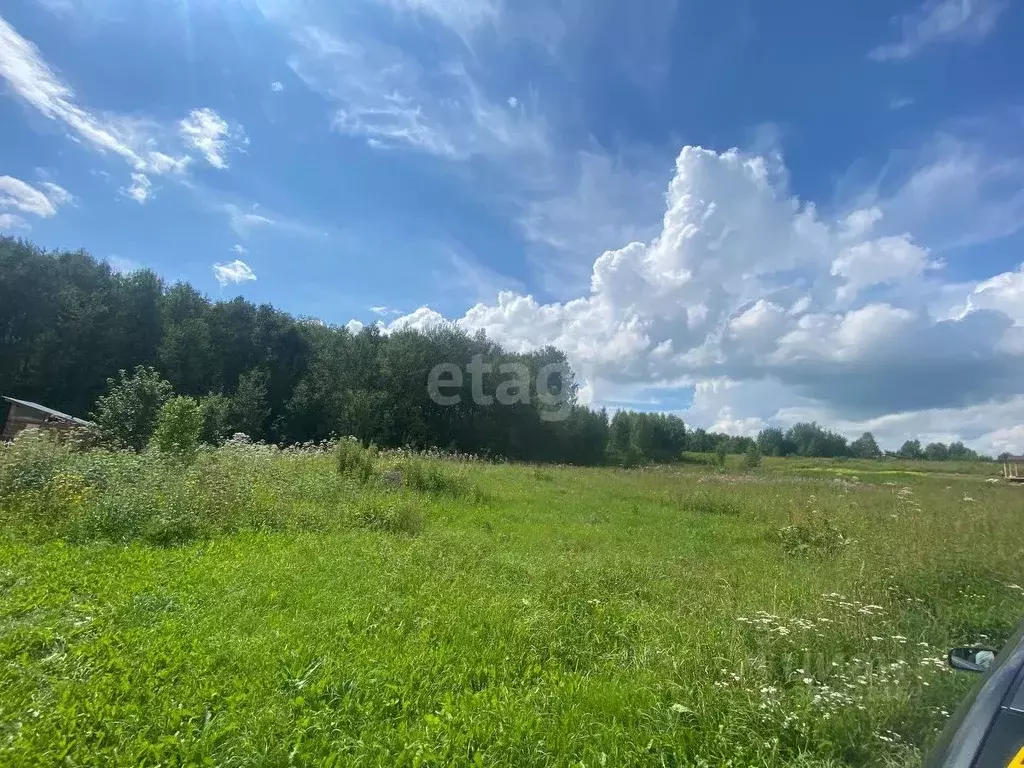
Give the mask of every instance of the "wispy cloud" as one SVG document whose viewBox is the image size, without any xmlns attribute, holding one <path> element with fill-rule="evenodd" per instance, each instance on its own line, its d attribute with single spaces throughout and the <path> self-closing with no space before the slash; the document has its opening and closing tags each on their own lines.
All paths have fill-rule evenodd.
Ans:
<svg viewBox="0 0 1024 768">
<path fill-rule="evenodd" d="M 901 37 L 898 42 L 878 46 L 869 53 L 869 57 L 877 61 L 901 60 L 914 57 L 929 45 L 952 42 L 978 43 L 993 31 L 999 18 L 1010 5 L 1006 0 L 927 0 L 922 7 L 913 13 L 897 17 L 892 21 L 900 27 Z"/>
<path fill-rule="evenodd" d="M 253 230 L 273 225 L 275 223 L 273 219 L 258 212 L 260 206 L 254 205 L 250 210 L 245 210 L 234 204 L 229 203 L 223 206 L 223 211 L 228 215 L 230 228 L 241 237 L 249 237 Z"/>
<path fill-rule="evenodd" d="M 524 286 L 520 281 L 484 265 L 464 252 L 448 247 L 447 252 L 449 267 L 438 273 L 439 282 L 448 288 L 453 288 L 457 290 L 461 299 L 466 301 L 475 302 L 492 300 L 500 291 L 524 291 Z"/>
<path fill-rule="evenodd" d="M 300 51 L 289 60 L 291 68 L 309 87 L 336 103 L 331 125 L 340 132 L 365 138 L 372 147 L 382 149 L 411 149 L 454 160 L 478 156 L 495 156 L 537 151 L 547 143 L 543 122 L 523 109 L 512 108 L 504 101 L 494 102 L 488 99 L 460 63 L 450 63 L 427 74 L 416 60 L 400 50 L 368 38 L 357 41 L 344 39 L 316 26 L 305 26 L 294 32 Z"/>
<path fill-rule="evenodd" d="M 271 92 L 278 93 L 284 91 L 284 86 L 281 82 L 277 81 L 273 81 L 270 85 Z"/>
<path fill-rule="evenodd" d="M 938 134 L 908 155 L 894 155 L 871 195 L 870 201 L 885 213 L 881 226 L 887 235 L 913 230 L 937 251 L 966 247 L 1009 237 L 1024 228 L 1024 158 L 1002 138 L 1013 130 L 1012 123 L 991 122 L 967 130 Z"/>
<path fill-rule="evenodd" d="M 257 278 L 251 267 L 239 258 L 231 262 L 214 264 L 213 271 L 216 280 L 223 287 L 229 284 L 238 284 L 248 281 L 255 281 Z"/>
<path fill-rule="evenodd" d="M 503 10 L 501 0 L 378 0 L 397 10 L 417 13 L 431 18 L 457 35 L 468 45 L 473 35 L 483 27 L 493 28 L 497 26 Z"/>
<path fill-rule="evenodd" d="M 22 217 L 16 214 L 8 213 L 0 213 L 0 231 L 10 231 L 28 228 L 28 222 Z"/>
<path fill-rule="evenodd" d="M 437 61 L 415 57 L 408 50 L 390 46 L 352 25 L 343 39 L 320 26 L 288 20 L 299 51 L 288 62 L 300 79 L 335 105 L 332 124 L 339 132 L 364 138 L 373 149 L 415 151 L 455 163 L 478 161 L 472 168 L 461 167 L 475 177 L 478 198 L 487 200 L 510 216 L 530 245 L 530 258 L 546 289 L 563 296 L 587 283 L 594 254 L 654 233 L 660 217 L 656 214 L 671 167 L 671 158 L 621 157 L 610 154 L 595 142 L 584 151 L 562 147 L 542 110 L 536 95 L 490 94 L 470 71 L 478 64 L 475 56 Z M 461 4 L 399 1 L 396 7 L 446 18 L 449 10 Z"/>
<path fill-rule="evenodd" d="M 235 244 L 231 250 L 236 253 L 240 257 L 245 255 L 249 251 L 245 247 L 240 244 Z"/>
<path fill-rule="evenodd" d="M 211 108 L 194 109 L 187 118 L 180 120 L 179 127 L 180 133 L 187 146 L 198 151 L 212 167 L 222 171 L 228 167 L 226 156 L 235 142 L 247 143 L 247 138 L 240 127 L 231 125 Z"/>
<path fill-rule="evenodd" d="M 545 185 L 526 198 L 518 215 L 518 223 L 527 241 L 533 246 L 532 259 L 541 276 L 544 288 L 556 296 L 571 295 L 588 285 L 595 254 L 621 247 L 630 242 L 649 239 L 656 233 L 661 217 L 659 209 L 671 171 L 671 161 L 661 166 L 657 156 L 634 157 L 628 162 L 595 148 L 551 160 L 552 171 Z M 551 258 L 553 252 L 561 258 Z"/>
<path fill-rule="evenodd" d="M 239 142 L 245 144 L 247 140 L 241 126 L 233 125 L 209 108 L 194 110 L 177 125 L 178 137 L 171 127 L 149 120 L 92 110 L 82 105 L 73 90 L 44 60 L 38 48 L 18 33 L 7 21 L 0 17 L 0 79 L 6 82 L 11 93 L 48 119 L 60 123 L 74 141 L 99 153 L 121 157 L 131 167 L 131 184 L 121 190 L 124 195 L 142 204 L 152 197 L 152 186 L 149 175 L 183 176 L 193 160 L 188 151 L 197 151 L 212 166 L 219 169 L 227 168 L 226 154 Z"/>
<path fill-rule="evenodd" d="M 42 182 L 38 188 L 12 176 L 0 176 L 0 229 L 12 230 L 29 228 L 29 224 L 22 214 L 26 214 L 43 218 L 49 218 L 56 215 L 59 207 L 73 201 L 73 196 L 62 187 L 52 182 Z"/>
<path fill-rule="evenodd" d="M 154 140 L 145 134 L 142 121 L 114 115 L 97 115 L 79 105 L 71 88 L 57 76 L 42 58 L 37 47 L 19 34 L 0 16 L 0 76 L 6 81 L 12 92 L 46 117 L 64 124 L 75 137 L 101 152 L 111 152 L 124 158 L 138 171 L 166 172 L 183 168 L 184 159 L 159 152 L 149 146 Z"/>
<path fill-rule="evenodd" d="M 126 197 L 140 204 L 145 204 L 152 194 L 152 184 L 148 176 L 142 173 L 131 173 L 131 184 L 127 187 L 121 189 L 121 193 Z"/>
<path fill-rule="evenodd" d="M 0 208 L 12 208 L 22 212 L 45 218 L 56 215 L 58 207 L 72 200 L 72 196 L 63 188 L 53 182 L 44 182 L 40 185 L 43 189 L 38 189 L 19 179 L 9 176 L 0 176 Z"/>
</svg>

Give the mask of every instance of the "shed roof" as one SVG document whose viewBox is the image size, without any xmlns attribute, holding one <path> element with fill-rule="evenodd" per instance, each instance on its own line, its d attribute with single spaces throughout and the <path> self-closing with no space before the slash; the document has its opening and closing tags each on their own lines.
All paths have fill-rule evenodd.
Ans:
<svg viewBox="0 0 1024 768">
<path fill-rule="evenodd" d="M 1014 463 L 1024 463 L 1024 456 L 1014 456 L 1010 455 L 1003 458 L 1005 462 Z"/>
<path fill-rule="evenodd" d="M 46 414 L 50 417 L 73 423 L 82 426 L 92 426 L 91 422 L 84 420 L 39 404 L 4 396 L 3 399 L 11 403 L 23 406 Z"/>
</svg>

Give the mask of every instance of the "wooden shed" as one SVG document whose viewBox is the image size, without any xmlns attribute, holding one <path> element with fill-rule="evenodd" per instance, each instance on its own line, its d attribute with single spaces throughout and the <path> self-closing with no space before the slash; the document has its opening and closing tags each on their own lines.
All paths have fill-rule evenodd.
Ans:
<svg viewBox="0 0 1024 768">
<path fill-rule="evenodd" d="M 1020 483 L 1024 483 L 1024 456 L 1005 456 L 1003 459 L 1003 466 L 1004 478 L 1011 482 Z"/>
<path fill-rule="evenodd" d="M 7 406 L 7 412 L 0 435 L 0 440 L 13 440 L 17 434 L 27 428 L 34 427 L 42 429 L 70 429 L 91 426 L 92 423 L 38 404 L 7 397 L 1 398 Z"/>
</svg>

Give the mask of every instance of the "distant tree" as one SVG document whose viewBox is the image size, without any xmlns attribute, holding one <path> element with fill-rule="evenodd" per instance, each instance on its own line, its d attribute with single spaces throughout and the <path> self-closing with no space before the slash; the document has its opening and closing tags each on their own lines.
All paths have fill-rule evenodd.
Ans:
<svg viewBox="0 0 1024 768">
<path fill-rule="evenodd" d="M 974 451 L 965 447 L 962 442 L 958 441 L 950 444 L 948 450 L 948 458 L 952 460 L 969 461 L 975 461 L 980 459 L 979 455 Z"/>
<path fill-rule="evenodd" d="M 927 445 L 924 449 L 924 458 L 931 461 L 945 461 L 949 459 L 949 448 L 944 444 L 940 442 L 934 442 Z"/>
<path fill-rule="evenodd" d="M 997 460 L 1000 462 L 1005 462 L 1009 461 L 1012 456 L 1012 454 L 1008 452 L 1003 452 L 998 456 Z"/>
<path fill-rule="evenodd" d="M 617 411 L 610 421 L 607 449 L 608 459 L 613 463 L 625 466 L 631 466 L 636 461 L 632 453 L 632 415 L 625 411 Z"/>
<path fill-rule="evenodd" d="M 239 379 L 238 386 L 232 401 L 232 415 L 237 428 L 257 442 L 265 437 L 270 411 L 267 399 L 269 378 L 268 372 L 262 368 L 256 368 L 243 374 Z"/>
<path fill-rule="evenodd" d="M 172 397 L 161 408 L 153 438 L 153 443 L 160 452 L 171 455 L 183 460 L 190 460 L 194 458 L 199 447 L 203 424 L 203 415 L 199 403 L 191 397 Z"/>
<path fill-rule="evenodd" d="M 874 459 L 881 458 L 883 454 L 874 437 L 871 432 L 865 432 L 862 436 L 850 444 L 850 451 L 853 457 L 864 459 Z"/>
<path fill-rule="evenodd" d="M 897 452 L 897 456 L 902 459 L 920 459 L 924 458 L 924 453 L 922 449 L 920 441 L 915 439 L 906 441 Z"/>
<path fill-rule="evenodd" d="M 762 454 L 760 448 L 752 440 L 744 455 L 744 467 L 749 470 L 755 469 L 761 465 L 762 461 Z"/>
<path fill-rule="evenodd" d="M 697 428 L 689 433 L 687 440 L 687 450 L 697 453 L 704 453 L 713 452 L 715 445 L 715 440 L 704 428 Z"/>
<path fill-rule="evenodd" d="M 734 455 L 744 455 L 751 447 L 756 445 L 756 440 L 747 436 L 728 436 L 725 440 L 727 452 Z"/>
<path fill-rule="evenodd" d="M 119 448 L 128 448 L 139 451 L 147 445 L 155 429 L 161 409 L 174 394 L 171 384 L 166 381 L 152 368 L 137 366 L 130 377 L 124 369 L 120 371 L 117 379 L 108 379 L 109 392 L 98 399 L 93 416 L 101 441 Z"/>
<path fill-rule="evenodd" d="M 830 458 L 848 455 L 849 450 L 846 439 L 837 433 L 825 430 L 816 423 L 797 423 L 786 432 L 786 441 L 792 445 L 796 454 L 807 457 L 819 457 Z"/>
<path fill-rule="evenodd" d="M 775 427 L 770 427 L 762 430 L 757 437 L 757 444 L 761 453 L 766 456 L 780 457 L 785 456 L 792 452 L 786 440 L 785 435 L 782 429 Z"/>
<path fill-rule="evenodd" d="M 199 404 L 202 418 L 201 439 L 203 443 L 210 445 L 217 445 L 221 443 L 234 432 L 234 427 L 232 413 L 232 402 L 230 398 L 220 394 L 213 394 L 203 397 Z"/>
<path fill-rule="evenodd" d="M 728 453 L 728 449 L 726 441 L 721 441 L 715 450 L 715 456 L 716 464 L 720 467 L 725 467 Z"/>
<path fill-rule="evenodd" d="M 647 414 L 635 413 L 631 415 L 631 425 L 629 451 L 634 463 L 648 461 L 652 458 L 655 451 L 655 433 L 652 421 Z"/>
</svg>

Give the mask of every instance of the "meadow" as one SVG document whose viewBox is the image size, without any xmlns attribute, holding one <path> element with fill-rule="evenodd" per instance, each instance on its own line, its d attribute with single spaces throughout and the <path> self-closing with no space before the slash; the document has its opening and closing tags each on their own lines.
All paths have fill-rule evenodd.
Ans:
<svg viewBox="0 0 1024 768">
<path fill-rule="evenodd" d="M 990 481 L 998 466 L 852 461 L 768 460 L 757 470 L 743 471 L 737 456 L 723 469 L 692 463 L 628 470 L 502 464 L 395 452 L 378 454 L 348 443 L 287 449 L 233 442 L 183 463 L 158 454 L 76 450 L 30 434 L 0 453 L 0 765 L 432 766 L 914 766 L 976 678 L 946 670 L 944 652 L 952 645 L 1004 642 L 1024 613 L 1024 490 Z"/>
</svg>

